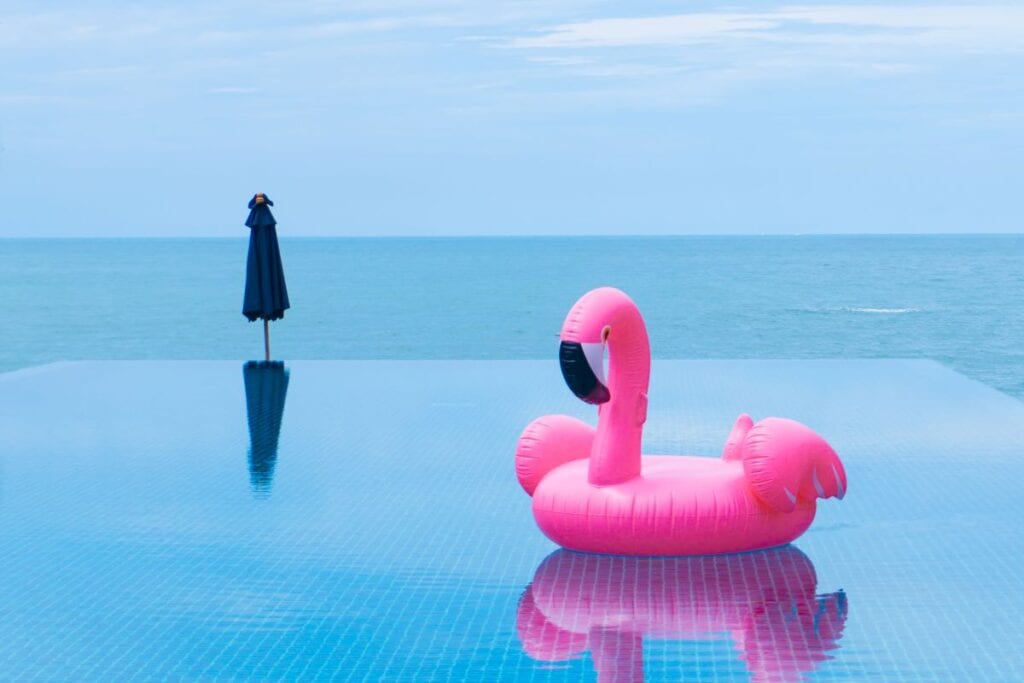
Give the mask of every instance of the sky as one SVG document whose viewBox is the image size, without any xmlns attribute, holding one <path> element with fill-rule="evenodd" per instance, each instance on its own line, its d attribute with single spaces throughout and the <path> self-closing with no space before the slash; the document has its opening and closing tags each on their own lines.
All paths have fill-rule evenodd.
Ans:
<svg viewBox="0 0 1024 683">
<path fill-rule="evenodd" d="M 273 198 L 280 231 L 296 235 L 451 235 L 1024 232 L 1024 5 L 1017 3 L 784 4 L 584 0 L 383 0 L 259 2 L 224 0 L 161 2 L 0 0 L 0 236 L 245 236 L 246 201 L 259 190 Z"/>
</svg>

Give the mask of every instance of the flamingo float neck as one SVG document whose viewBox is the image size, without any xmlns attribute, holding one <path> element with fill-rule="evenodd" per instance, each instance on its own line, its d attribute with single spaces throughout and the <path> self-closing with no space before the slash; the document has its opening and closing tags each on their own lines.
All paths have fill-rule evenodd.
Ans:
<svg viewBox="0 0 1024 683">
<path fill-rule="evenodd" d="M 604 344 L 608 357 L 607 400 L 599 403 L 599 420 L 589 459 L 588 481 L 597 486 L 611 485 L 630 480 L 640 474 L 642 429 L 647 416 L 647 396 L 650 373 L 650 346 L 645 324 L 639 310 L 633 301 L 621 291 L 611 288 L 602 288 L 592 291 L 581 299 L 568 315 L 561 336 L 563 343 L 577 344 L 585 348 Z M 603 377 L 600 355 L 587 356 L 598 383 Z"/>
</svg>

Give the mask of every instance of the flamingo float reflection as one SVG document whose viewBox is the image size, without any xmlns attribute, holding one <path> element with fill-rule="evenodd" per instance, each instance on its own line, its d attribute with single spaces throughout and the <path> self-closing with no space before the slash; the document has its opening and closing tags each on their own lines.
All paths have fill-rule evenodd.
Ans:
<svg viewBox="0 0 1024 683">
<path fill-rule="evenodd" d="M 732 555 L 683 558 L 646 558 L 582 554 L 565 550 L 555 551 L 540 564 L 518 607 L 517 629 L 524 651 L 535 660 L 554 662 L 578 659 L 589 649 L 600 681 L 608 683 L 643 681 L 643 637 L 680 640 L 716 640 L 731 638 L 753 681 L 768 683 L 799 682 L 838 647 L 849 607 L 843 591 L 816 596 L 817 578 L 813 564 L 806 555 L 791 545 L 776 549 Z"/>
</svg>

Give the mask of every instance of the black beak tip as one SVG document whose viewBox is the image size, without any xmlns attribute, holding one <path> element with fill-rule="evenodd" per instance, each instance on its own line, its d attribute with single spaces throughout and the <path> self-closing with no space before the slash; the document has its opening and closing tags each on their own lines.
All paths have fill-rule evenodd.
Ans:
<svg viewBox="0 0 1024 683">
<path fill-rule="evenodd" d="M 593 390 L 588 395 L 582 396 L 577 395 L 580 399 L 589 404 L 598 405 L 608 402 L 611 396 L 609 390 L 602 384 L 598 382 Z"/>
<path fill-rule="evenodd" d="M 560 347 L 559 356 L 561 370 L 567 385 L 577 397 L 589 404 L 597 405 L 610 401 L 610 393 L 607 387 L 601 383 L 591 368 L 580 343 L 562 341 Z"/>
</svg>

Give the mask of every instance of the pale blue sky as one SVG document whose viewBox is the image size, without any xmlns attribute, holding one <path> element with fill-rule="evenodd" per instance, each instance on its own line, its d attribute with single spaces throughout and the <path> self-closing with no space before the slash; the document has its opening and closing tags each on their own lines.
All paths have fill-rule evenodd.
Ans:
<svg viewBox="0 0 1024 683">
<path fill-rule="evenodd" d="M 259 189 L 273 196 L 282 231 L 302 235 L 673 233 L 946 232 L 1021 231 L 1024 154 L 1024 4 L 803 4 L 564 0 L 473 2 L 430 0 L 247 2 L 236 0 L 153 2 L 4 0 L 0 13 L 0 235 L 240 235 L 248 197 Z"/>
</svg>

